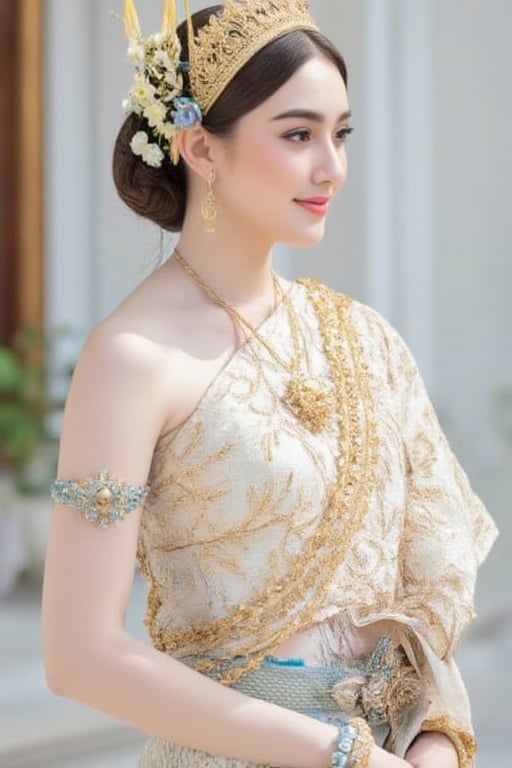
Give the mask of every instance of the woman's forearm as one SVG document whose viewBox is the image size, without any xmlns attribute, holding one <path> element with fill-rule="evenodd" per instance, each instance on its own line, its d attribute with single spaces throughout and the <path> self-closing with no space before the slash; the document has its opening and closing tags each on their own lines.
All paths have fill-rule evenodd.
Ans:
<svg viewBox="0 0 512 768">
<path fill-rule="evenodd" d="M 123 632 L 96 644 L 74 649 L 64 663 L 62 653 L 51 652 L 57 662 L 48 665 L 48 682 L 55 692 L 96 708 L 146 733 L 214 754 L 228 756 L 249 762 L 287 766 L 291 768 L 327 768 L 335 741 L 336 728 L 291 711 L 251 698 L 217 683 L 156 650 L 137 641 Z"/>
<path fill-rule="evenodd" d="M 51 654 L 56 661 L 47 665 L 49 682 L 54 691 L 100 710 L 144 732 L 200 750 L 257 764 L 282 766 L 286 768 L 328 768 L 338 730 L 334 727 L 300 714 L 247 696 L 220 685 L 171 658 L 123 633 L 119 633 L 96 644 L 65 652 Z M 379 749 L 375 748 L 368 768 L 406 768 L 409 764 Z"/>
</svg>

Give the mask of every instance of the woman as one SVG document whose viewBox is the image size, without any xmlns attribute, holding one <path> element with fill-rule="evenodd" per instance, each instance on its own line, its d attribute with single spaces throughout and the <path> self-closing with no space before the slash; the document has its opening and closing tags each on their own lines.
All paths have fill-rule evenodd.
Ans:
<svg viewBox="0 0 512 768">
<path fill-rule="evenodd" d="M 196 14 L 175 33 L 175 9 L 166 2 L 161 34 L 143 39 L 133 4 L 127 1 L 126 22 L 137 77 L 125 105 L 129 114 L 119 134 L 114 155 L 114 176 L 120 196 L 139 214 L 180 235 L 175 253 L 92 332 L 77 366 L 66 409 L 45 580 L 44 611 L 45 664 L 52 689 L 108 713 L 152 735 L 140 760 L 140 767 L 256 765 L 319 768 L 330 766 L 449 768 L 473 766 L 475 752 L 466 694 L 452 657 L 459 639 L 472 616 L 474 577 L 495 536 L 494 527 L 448 448 L 412 359 L 402 340 L 375 312 L 314 282 L 290 283 L 272 272 L 272 248 L 277 241 L 309 247 L 321 240 L 330 204 L 346 178 L 345 140 L 351 130 L 344 61 L 310 18 L 305 0 L 229 2 Z M 154 647 L 142 645 L 125 632 L 123 620 L 130 593 L 136 554 L 149 585 L 147 624 Z"/>
</svg>

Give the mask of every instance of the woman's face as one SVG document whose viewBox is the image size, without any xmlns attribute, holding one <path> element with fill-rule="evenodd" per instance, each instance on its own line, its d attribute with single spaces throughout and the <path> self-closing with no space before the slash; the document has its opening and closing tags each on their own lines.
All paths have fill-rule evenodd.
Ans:
<svg viewBox="0 0 512 768">
<path fill-rule="evenodd" d="M 331 201 L 345 181 L 347 166 L 345 143 L 349 130 L 349 109 L 346 88 L 340 73 L 334 64 L 323 57 L 318 56 L 308 61 L 279 89 L 263 103 L 239 121 L 234 136 L 221 141 L 216 160 L 217 179 L 215 189 L 222 213 L 231 223 L 243 226 L 245 232 L 271 244 L 278 241 L 300 246 L 314 245 L 322 238 Z"/>
</svg>

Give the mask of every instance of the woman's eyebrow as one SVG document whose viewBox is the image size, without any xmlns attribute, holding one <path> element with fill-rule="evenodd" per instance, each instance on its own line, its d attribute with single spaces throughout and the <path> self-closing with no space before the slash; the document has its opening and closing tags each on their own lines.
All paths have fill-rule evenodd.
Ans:
<svg viewBox="0 0 512 768">
<path fill-rule="evenodd" d="M 325 116 L 320 113 L 311 110 L 303 109 L 293 109 L 279 114 L 272 118 L 272 121 L 285 120 L 285 119 L 296 118 L 308 120 L 313 122 L 322 123 L 325 121 Z M 349 110 L 340 115 L 338 122 L 341 122 L 351 117 L 351 111 Z"/>
</svg>

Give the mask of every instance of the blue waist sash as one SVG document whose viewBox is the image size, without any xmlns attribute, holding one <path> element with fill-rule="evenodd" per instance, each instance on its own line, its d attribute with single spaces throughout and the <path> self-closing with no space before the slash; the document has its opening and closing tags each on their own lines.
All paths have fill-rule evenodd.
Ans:
<svg viewBox="0 0 512 768">
<path fill-rule="evenodd" d="M 387 725 L 396 705 L 403 707 L 413 703 L 420 693 L 419 681 L 415 672 L 408 662 L 402 649 L 396 647 L 388 636 L 381 636 L 371 657 L 344 664 L 335 664 L 325 667 L 310 666 L 302 659 L 289 659 L 267 658 L 261 667 L 243 675 L 232 687 L 247 695 L 320 719 L 335 722 L 345 721 L 346 717 L 363 716 L 371 726 Z M 241 656 L 234 659 L 216 664 L 217 673 L 211 677 L 221 677 L 229 670 L 243 665 L 245 659 Z M 183 661 L 193 667 L 205 658 L 189 657 Z"/>
</svg>

